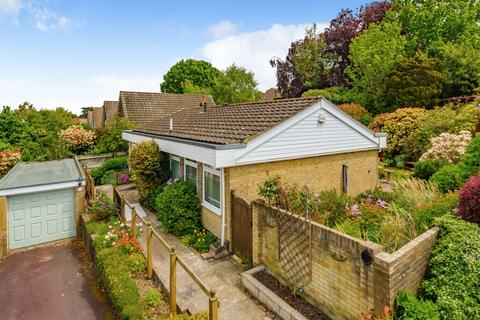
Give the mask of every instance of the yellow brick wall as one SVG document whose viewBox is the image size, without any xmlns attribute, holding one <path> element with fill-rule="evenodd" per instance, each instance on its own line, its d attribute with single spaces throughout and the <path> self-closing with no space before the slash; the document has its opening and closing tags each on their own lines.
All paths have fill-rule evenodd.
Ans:
<svg viewBox="0 0 480 320">
<path fill-rule="evenodd" d="M 382 251 L 382 247 L 375 243 L 359 240 L 327 227 L 313 222 L 310 227 L 310 237 L 309 242 L 311 262 L 311 280 L 305 285 L 303 294 L 304 298 L 335 320 L 354 320 L 361 319 L 363 314 L 373 311 L 378 315 L 382 314 L 384 306 L 393 306 L 395 297 L 399 291 L 417 292 L 426 270 L 431 252 L 437 237 L 438 229 L 431 229 L 410 242 L 399 250 L 391 254 Z M 278 210 L 267 206 L 259 202 L 252 202 L 253 226 L 253 261 L 254 265 L 262 264 L 281 281 L 287 276 L 284 271 L 280 262 L 280 243 L 285 240 L 279 229 L 280 222 Z M 366 265 L 361 258 L 361 254 L 366 249 L 373 257 L 372 265 Z M 294 220 L 300 219 L 294 216 L 285 216 L 280 220 L 291 219 L 287 224 L 292 225 Z"/>
<path fill-rule="evenodd" d="M 0 257 L 2 257 L 2 255 L 6 254 L 8 248 L 7 239 L 7 223 L 8 209 L 7 204 L 8 206 L 7 196 L 2 196 L 4 197 L 0 197 Z"/>
<path fill-rule="evenodd" d="M 360 152 L 339 154 L 273 162 L 240 166 L 236 167 L 228 168 L 229 181 L 231 190 L 235 191 L 236 195 L 242 197 L 248 201 L 252 201 L 258 198 L 258 186 L 269 176 L 279 175 L 284 181 L 290 184 L 296 184 L 300 186 L 306 185 L 314 192 L 331 189 L 333 188 L 340 192 L 342 188 L 342 165 L 348 165 L 349 179 L 349 184 L 348 193 L 354 195 L 371 188 L 374 188 L 378 183 L 378 152 L 374 150 Z"/>
<path fill-rule="evenodd" d="M 214 213 L 208 209 L 202 206 L 202 223 L 205 228 L 217 237 L 220 238 L 221 236 L 221 216 Z"/>
<path fill-rule="evenodd" d="M 264 163 L 233 167 L 225 169 L 226 177 L 225 185 L 226 195 L 226 225 L 225 236 L 226 240 L 231 240 L 231 191 L 233 190 L 236 196 L 241 197 L 250 202 L 259 198 L 258 191 L 259 185 L 269 176 L 279 175 L 286 182 L 300 186 L 307 185 L 314 193 L 333 188 L 340 192 L 342 188 L 342 167 L 345 163 L 349 168 L 349 188 L 348 193 L 354 195 L 377 186 L 378 182 L 378 152 L 374 150 L 360 152 L 340 154 Z"/>
</svg>

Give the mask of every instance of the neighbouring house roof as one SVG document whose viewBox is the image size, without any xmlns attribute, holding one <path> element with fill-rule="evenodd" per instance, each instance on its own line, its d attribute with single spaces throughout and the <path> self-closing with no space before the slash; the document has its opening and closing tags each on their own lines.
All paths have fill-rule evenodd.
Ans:
<svg viewBox="0 0 480 320">
<path fill-rule="evenodd" d="M 281 96 L 279 92 L 276 88 L 271 88 L 265 91 L 265 92 L 260 99 L 260 101 L 270 101 L 272 100 L 281 98 Z"/>
<path fill-rule="evenodd" d="M 204 98 L 208 105 L 212 106 L 215 104 L 213 98 L 207 94 L 207 96 L 188 94 L 156 93 L 158 92 L 137 92 L 121 91 L 120 93 L 118 110 L 119 109 L 120 116 L 125 116 L 138 125 L 141 126 L 149 122 L 159 120 L 176 112 L 187 109 L 198 108 Z"/>
<path fill-rule="evenodd" d="M 202 107 L 182 110 L 171 115 L 173 127 L 170 131 L 170 116 L 164 117 L 156 121 L 150 121 L 134 131 L 158 135 L 218 144 L 232 144 L 245 143 L 262 133 L 270 129 L 308 107 L 321 100 L 321 97 L 313 97 L 309 98 L 280 99 L 271 101 L 244 103 L 209 107 L 206 113 Z"/>
<path fill-rule="evenodd" d="M 15 165 L 0 181 L 0 191 L 3 190 L 27 187 L 54 184 L 69 182 L 74 182 L 78 181 L 80 184 L 84 179 L 83 174 L 79 164 L 75 159 L 66 159 L 62 160 L 58 160 L 41 162 L 21 162 Z"/>
<path fill-rule="evenodd" d="M 103 107 L 104 117 L 105 122 L 109 122 L 113 120 L 118 113 L 119 111 L 119 102 L 117 101 L 104 101 Z"/>
</svg>

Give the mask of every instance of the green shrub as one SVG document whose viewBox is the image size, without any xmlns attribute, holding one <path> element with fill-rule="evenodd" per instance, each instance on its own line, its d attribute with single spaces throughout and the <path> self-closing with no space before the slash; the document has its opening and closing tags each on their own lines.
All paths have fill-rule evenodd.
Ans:
<svg viewBox="0 0 480 320">
<path fill-rule="evenodd" d="M 184 314 L 178 315 L 173 319 L 175 320 L 208 320 L 208 313 L 206 312 L 200 312 L 193 315 Z M 158 320 L 168 320 L 171 318 L 165 317 Z"/>
<path fill-rule="evenodd" d="M 143 203 L 143 205 L 147 208 L 151 210 L 155 210 L 155 206 L 156 198 L 157 198 L 159 194 L 163 192 L 165 188 L 165 185 L 161 184 L 152 188 L 149 192 L 147 197 Z"/>
<path fill-rule="evenodd" d="M 327 99 L 334 103 L 334 104 L 347 103 L 352 101 L 352 96 L 351 98 L 350 90 L 339 87 L 334 86 L 322 89 L 312 89 L 305 91 L 302 95 L 302 97 L 311 97 L 322 96 Z"/>
<path fill-rule="evenodd" d="M 444 166 L 448 163 L 447 162 L 443 160 L 423 160 L 425 161 L 420 161 L 416 162 L 413 171 L 412 176 L 418 178 L 422 179 L 427 180 L 434 174 Z"/>
<path fill-rule="evenodd" d="M 105 235 L 108 231 L 108 227 L 106 224 L 93 220 L 91 220 L 85 223 L 86 227 L 87 233 L 92 234 L 101 235 Z"/>
<path fill-rule="evenodd" d="M 440 313 L 441 319 L 450 320 L 461 320 L 480 319 L 480 297 L 479 293 L 480 283 L 480 227 L 476 225 L 454 217 L 450 214 L 436 220 L 440 230 L 439 236 L 431 255 L 425 279 L 420 286 L 419 297 L 424 299 L 434 301 Z"/>
<path fill-rule="evenodd" d="M 97 195 L 95 200 L 92 205 L 90 212 L 93 216 L 95 220 L 100 221 L 106 221 L 112 218 L 116 218 L 118 214 L 118 210 L 110 198 L 106 193 L 102 192 Z"/>
<path fill-rule="evenodd" d="M 156 201 L 155 206 L 158 218 L 167 232 L 181 237 L 181 236 L 192 233 L 201 228 L 200 213 L 199 214 L 200 205 L 194 185 L 187 181 L 178 180 L 165 188 L 164 192 L 158 195 Z"/>
<path fill-rule="evenodd" d="M 135 181 L 142 200 L 146 199 L 151 189 L 163 183 L 168 179 L 170 172 L 168 158 L 160 149 L 154 141 L 144 141 L 135 145 L 130 152 L 129 166 L 134 176 Z"/>
<path fill-rule="evenodd" d="M 346 209 L 349 203 L 351 203 L 351 198 L 345 193 L 339 193 L 334 189 L 331 190 L 323 191 L 318 194 L 318 212 L 325 216 L 325 224 L 330 227 L 343 222 L 349 214 Z"/>
<path fill-rule="evenodd" d="M 362 232 L 360 226 L 360 224 L 355 221 L 348 219 L 337 225 L 334 227 L 339 231 L 356 238 L 358 239 L 362 239 Z"/>
<path fill-rule="evenodd" d="M 462 176 L 464 171 L 462 169 L 462 164 L 458 164 L 454 165 L 450 164 L 445 166 L 444 166 L 435 173 L 430 177 L 429 181 L 436 185 L 441 192 L 446 192 L 451 191 L 458 190 L 462 184 Z"/>
<path fill-rule="evenodd" d="M 448 214 L 452 213 L 456 207 L 458 202 L 458 197 L 456 193 L 450 192 L 449 193 L 439 196 L 433 201 L 426 205 L 424 205 L 415 210 L 414 210 L 412 214 L 416 225 L 417 230 L 422 233 L 434 226 L 434 222 L 435 218 Z"/>
<path fill-rule="evenodd" d="M 430 301 L 426 301 L 419 299 L 411 293 L 399 292 L 396 298 L 395 305 L 396 303 L 395 319 L 402 320 L 439 320 L 440 317 L 435 304 Z"/>
<path fill-rule="evenodd" d="M 149 289 L 145 294 L 143 298 L 143 304 L 151 308 L 154 308 L 159 306 L 161 302 L 162 298 L 162 297 L 159 291 L 155 289 Z"/>
<path fill-rule="evenodd" d="M 104 285 L 116 310 L 120 311 L 120 315 L 122 319 L 130 319 L 131 314 L 128 313 L 124 315 L 124 308 L 129 305 L 136 306 L 139 304 L 140 295 L 139 290 L 135 282 L 131 277 L 132 275 L 130 269 L 132 262 L 129 255 L 127 255 L 114 248 L 108 248 L 97 251 L 96 262 L 97 270 Z M 131 312 L 131 308 L 127 308 L 125 312 Z"/>
<path fill-rule="evenodd" d="M 102 178 L 107 171 L 126 171 L 124 170 L 128 168 L 128 157 L 115 157 L 117 158 L 113 158 L 109 159 L 101 166 L 92 170 L 90 173 L 92 177 L 97 182 L 95 183 L 100 183 Z"/>
<path fill-rule="evenodd" d="M 116 115 L 114 120 L 107 123 L 106 124 L 105 128 L 96 130 L 98 138 L 94 149 L 89 153 L 94 154 L 98 154 L 115 152 L 126 151 L 128 150 L 128 142 L 122 138 L 122 130 L 128 130 L 135 129 L 137 126 L 126 117 L 121 117 Z"/>
<path fill-rule="evenodd" d="M 121 314 L 121 318 L 127 320 L 140 320 L 144 319 L 144 314 L 140 306 L 136 305 L 127 305 L 122 309 Z"/>
</svg>

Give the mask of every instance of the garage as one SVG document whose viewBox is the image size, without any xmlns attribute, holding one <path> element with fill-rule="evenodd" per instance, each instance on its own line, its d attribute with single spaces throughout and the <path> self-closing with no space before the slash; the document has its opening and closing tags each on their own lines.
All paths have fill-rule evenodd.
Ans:
<svg viewBox="0 0 480 320">
<path fill-rule="evenodd" d="M 84 190 L 85 180 L 82 169 L 76 158 L 63 160 L 17 164 L 7 175 L 0 180 L 0 239 L 2 243 L 2 251 L 18 249 L 68 238 L 76 236 L 76 224 L 78 216 L 84 205 Z"/>
</svg>

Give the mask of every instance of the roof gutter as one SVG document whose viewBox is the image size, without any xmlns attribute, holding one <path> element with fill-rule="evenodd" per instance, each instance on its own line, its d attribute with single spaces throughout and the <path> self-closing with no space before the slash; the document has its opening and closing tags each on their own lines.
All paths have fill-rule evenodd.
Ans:
<svg viewBox="0 0 480 320">
<path fill-rule="evenodd" d="M 207 148 L 217 150 L 238 149 L 246 147 L 246 144 L 216 144 L 198 141 L 167 136 L 164 135 L 152 134 L 139 131 L 129 130 L 124 130 L 123 132 L 139 135 L 147 137 L 156 139 L 160 139 L 186 144 Z"/>
</svg>

